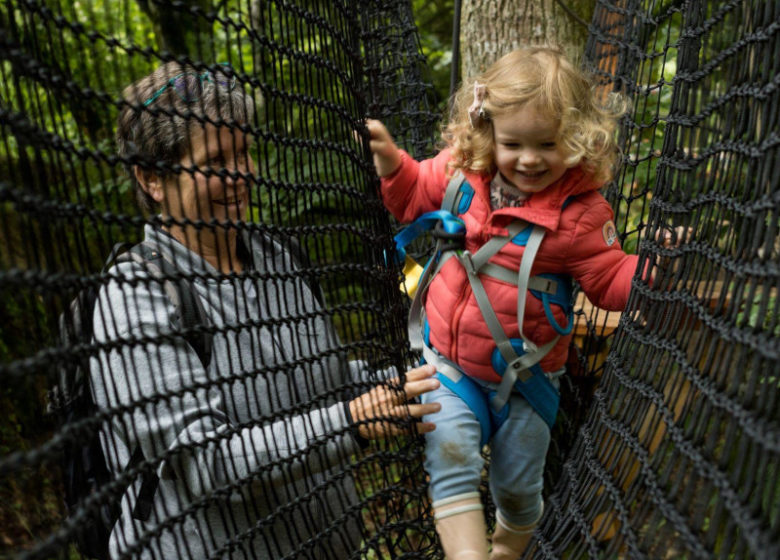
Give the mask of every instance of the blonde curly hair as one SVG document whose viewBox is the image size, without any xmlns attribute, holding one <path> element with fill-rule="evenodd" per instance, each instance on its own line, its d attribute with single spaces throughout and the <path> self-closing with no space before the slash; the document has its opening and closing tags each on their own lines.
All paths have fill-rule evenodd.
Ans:
<svg viewBox="0 0 780 560">
<path fill-rule="evenodd" d="M 517 110 L 520 106 L 531 103 L 544 114 L 559 121 L 558 139 L 567 155 L 565 162 L 571 166 L 579 164 L 597 180 L 605 182 L 611 178 L 618 151 L 614 138 L 614 133 L 618 118 L 627 110 L 627 101 L 621 96 L 612 93 L 605 104 L 599 103 L 595 90 L 585 74 L 573 66 L 558 49 L 547 47 L 529 47 L 515 50 L 502 57 L 481 75 L 464 81 L 454 97 L 452 120 L 442 131 L 442 138 L 452 152 L 452 168 L 476 172 L 493 172 L 495 168 L 492 118 Z M 474 82 L 485 86 L 483 111 L 472 125 L 468 110 L 474 101 Z"/>
</svg>

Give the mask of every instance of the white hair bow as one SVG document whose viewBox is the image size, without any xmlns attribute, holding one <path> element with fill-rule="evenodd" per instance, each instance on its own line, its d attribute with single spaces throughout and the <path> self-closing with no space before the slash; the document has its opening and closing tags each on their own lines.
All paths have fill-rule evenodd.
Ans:
<svg viewBox="0 0 780 560">
<path fill-rule="evenodd" d="M 486 117 L 484 106 L 485 99 L 487 91 L 486 90 L 486 85 L 474 81 L 474 99 L 468 110 L 469 119 L 472 128 L 476 128 L 478 123 L 478 119 Z"/>
</svg>

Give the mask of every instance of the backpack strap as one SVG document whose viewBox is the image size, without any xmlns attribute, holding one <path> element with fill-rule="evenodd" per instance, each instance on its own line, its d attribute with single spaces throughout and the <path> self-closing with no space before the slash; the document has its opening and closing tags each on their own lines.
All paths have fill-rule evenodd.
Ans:
<svg viewBox="0 0 780 560">
<path fill-rule="evenodd" d="M 92 285 L 80 290 L 58 318 L 58 330 L 61 342 L 66 346 L 85 345 L 92 343 L 93 331 L 93 315 L 98 294 L 98 289 Z M 80 354 L 76 358 L 79 366 L 73 367 L 60 367 L 57 383 L 48 391 L 47 411 L 59 415 L 67 414 L 64 410 L 89 392 L 88 376 L 84 373 L 89 371 L 89 356 Z M 115 263 L 121 255 L 132 247 L 130 243 L 117 243 L 113 247 L 100 273 L 105 274 Z"/>
<path fill-rule="evenodd" d="M 181 331 L 182 335 L 195 352 L 204 368 L 208 368 L 211 361 L 212 351 L 212 334 L 203 328 L 211 325 L 201 302 L 190 282 L 181 277 L 181 273 L 174 264 L 164 257 L 164 253 L 153 244 L 146 241 L 131 247 L 117 257 L 113 254 L 123 249 L 117 244 L 112 252 L 113 260 L 117 262 L 133 261 L 139 263 L 155 278 L 160 281 L 166 294 L 173 304 L 175 310 L 170 320 L 172 327 Z M 159 476 L 153 471 L 143 473 L 141 485 L 132 514 L 133 518 L 147 522 L 153 509 L 153 499 L 159 485 Z M 144 460 L 143 450 L 138 446 L 133 453 L 128 464 L 128 468 L 138 467 Z"/>
<path fill-rule="evenodd" d="M 164 290 L 174 306 L 175 311 L 170 320 L 174 329 L 182 331 L 182 335 L 196 353 L 204 368 L 208 368 L 211 362 L 212 348 L 212 334 L 203 327 L 209 327 L 210 323 L 202 304 L 191 283 L 187 280 L 181 277 L 181 273 L 176 266 L 165 257 L 163 252 L 150 242 L 146 241 L 132 247 L 126 254 L 134 261 L 144 266 L 151 274 L 155 278 L 161 282 Z"/>
<path fill-rule="evenodd" d="M 142 476 L 142 481 L 132 513 L 132 518 L 142 521 L 148 521 L 152 511 L 154 496 L 159 485 L 159 478 L 155 471 L 145 471 Z M 127 466 L 128 469 L 138 467 L 144 460 L 143 452 L 140 446 L 137 446 L 130 459 Z"/>
<path fill-rule="evenodd" d="M 120 257 L 132 249 L 134 245 L 127 242 L 119 242 L 114 245 L 105 262 L 101 273 L 104 274 L 117 262 L 121 262 Z"/>
</svg>

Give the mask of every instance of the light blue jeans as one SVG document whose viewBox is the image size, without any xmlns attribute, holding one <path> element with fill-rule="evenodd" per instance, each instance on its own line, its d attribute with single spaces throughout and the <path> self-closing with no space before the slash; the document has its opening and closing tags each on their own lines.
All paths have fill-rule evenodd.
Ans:
<svg viewBox="0 0 780 560">
<path fill-rule="evenodd" d="M 493 500 L 503 519 L 515 525 L 526 526 L 537 522 L 542 512 L 543 473 L 546 455 L 550 441 L 550 428 L 519 393 L 512 393 L 509 404 L 509 415 L 490 441 L 490 489 Z M 447 387 L 442 385 L 436 390 L 422 395 L 423 402 L 440 402 L 441 412 L 425 416 L 424 421 L 435 422 L 436 430 L 426 434 L 425 466 L 430 478 L 430 490 L 432 502 L 478 491 L 484 462 L 480 450 L 480 423 L 467 404 Z M 485 391 L 495 389 L 496 385 L 478 381 Z M 559 384 L 556 375 L 552 381 L 557 389 Z"/>
</svg>

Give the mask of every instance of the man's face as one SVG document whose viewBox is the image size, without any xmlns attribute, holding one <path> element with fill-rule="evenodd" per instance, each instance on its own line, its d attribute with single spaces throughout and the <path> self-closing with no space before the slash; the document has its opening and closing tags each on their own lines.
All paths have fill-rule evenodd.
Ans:
<svg viewBox="0 0 780 560">
<path fill-rule="evenodd" d="M 226 126 L 218 127 L 207 123 L 204 127 L 193 127 L 190 151 L 179 161 L 183 168 L 181 173 L 166 180 L 164 188 L 163 213 L 179 221 L 235 222 L 246 220 L 249 198 L 247 177 L 255 174 L 255 165 L 248 153 L 247 138 L 243 132 Z"/>
</svg>

